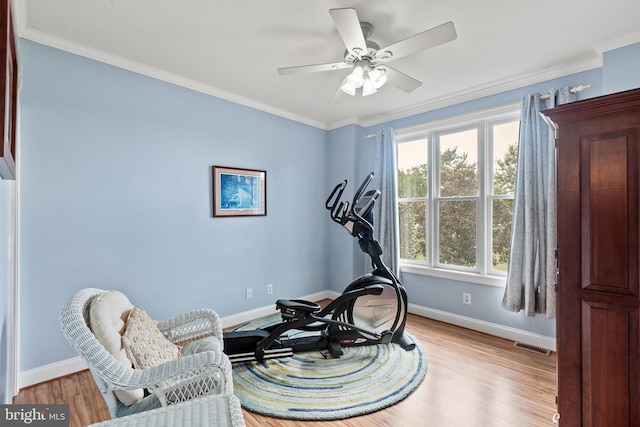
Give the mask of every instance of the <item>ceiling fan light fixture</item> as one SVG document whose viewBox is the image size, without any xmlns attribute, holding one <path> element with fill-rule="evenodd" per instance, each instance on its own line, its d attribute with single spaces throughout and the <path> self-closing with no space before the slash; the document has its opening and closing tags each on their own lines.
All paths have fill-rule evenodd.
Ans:
<svg viewBox="0 0 640 427">
<path fill-rule="evenodd" d="M 377 90 L 385 84 L 387 80 L 386 69 L 371 66 L 370 61 L 364 60 L 358 63 L 347 77 L 341 87 L 341 90 L 349 95 L 354 96 L 356 95 L 356 90 L 362 87 L 362 96 L 366 96 L 371 95 L 377 92 Z"/>
<path fill-rule="evenodd" d="M 351 96 L 355 96 L 356 92 L 356 88 L 352 85 L 350 83 L 348 79 L 347 79 L 343 85 L 341 86 L 341 90 L 347 94 Z"/>
<path fill-rule="evenodd" d="M 371 81 L 374 87 L 378 89 L 384 85 L 387 81 L 386 70 L 379 68 L 372 68 L 368 73 L 368 77 Z"/>
<path fill-rule="evenodd" d="M 363 87 L 362 96 L 366 96 L 371 95 L 377 92 L 377 89 L 374 84 L 372 80 L 368 77 L 364 80 Z"/>
<path fill-rule="evenodd" d="M 368 73 L 368 77 L 373 81 L 375 81 L 381 77 L 384 73 L 381 69 L 377 68 L 371 68 Z"/>
<path fill-rule="evenodd" d="M 348 76 L 347 81 L 353 88 L 358 88 L 363 86 L 365 76 L 364 75 L 364 70 L 362 66 L 358 65 L 358 66 L 354 67 L 352 73 Z"/>
</svg>

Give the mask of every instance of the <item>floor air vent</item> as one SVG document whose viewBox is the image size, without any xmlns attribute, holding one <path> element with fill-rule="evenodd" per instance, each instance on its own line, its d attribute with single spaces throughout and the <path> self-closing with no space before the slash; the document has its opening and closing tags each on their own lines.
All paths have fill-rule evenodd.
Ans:
<svg viewBox="0 0 640 427">
<path fill-rule="evenodd" d="M 552 353 L 551 352 L 550 350 L 535 346 L 523 343 L 518 342 L 514 342 L 514 347 L 522 349 L 536 353 L 541 355 L 548 356 Z"/>
</svg>

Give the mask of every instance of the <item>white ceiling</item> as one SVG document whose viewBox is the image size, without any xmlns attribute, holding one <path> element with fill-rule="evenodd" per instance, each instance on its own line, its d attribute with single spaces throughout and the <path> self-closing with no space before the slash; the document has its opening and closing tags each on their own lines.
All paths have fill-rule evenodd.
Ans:
<svg viewBox="0 0 640 427">
<path fill-rule="evenodd" d="M 602 52 L 640 41 L 640 1 L 636 0 L 445 0 L 122 0 L 14 0 L 18 36 L 91 58 L 329 130 L 352 122 L 366 126 L 601 66 Z M 336 104 L 328 103 L 349 70 L 280 76 L 275 69 L 283 67 L 343 61 L 345 48 L 327 10 L 354 7 L 361 21 L 372 23 L 375 30 L 370 38 L 383 47 L 448 21 L 454 22 L 458 36 L 456 40 L 389 63 L 394 68 L 424 83 L 410 95 L 387 84 L 372 96 L 350 98 Z"/>
</svg>

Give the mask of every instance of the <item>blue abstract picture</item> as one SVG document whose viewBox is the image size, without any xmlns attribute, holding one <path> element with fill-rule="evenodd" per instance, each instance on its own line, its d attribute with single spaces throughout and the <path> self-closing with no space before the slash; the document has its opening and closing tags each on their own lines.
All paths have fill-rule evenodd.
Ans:
<svg viewBox="0 0 640 427">
<path fill-rule="evenodd" d="M 213 189 L 213 217 L 261 216 L 265 216 L 267 212 L 267 172 L 263 170 L 258 170 L 219 166 L 212 166 Z"/>
<path fill-rule="evenodd" d="M 262 196 L 261 192 L 262 186 L 261 178 L 259 176 L 228 173 L 222 173 L 220 176 L 220 208 L 223 210 L 261 210 Z"/>
</svg>

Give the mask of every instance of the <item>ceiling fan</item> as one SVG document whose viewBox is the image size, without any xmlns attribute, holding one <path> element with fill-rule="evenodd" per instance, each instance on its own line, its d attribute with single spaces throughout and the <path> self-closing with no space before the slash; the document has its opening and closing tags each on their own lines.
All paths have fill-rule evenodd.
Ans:
<svg viewBox="0 0 640 427">
<path fill-rule="evenodd" d="M 408 93 L 418 88 L 421 82 L 390 67 L 386 63 L 399 58 L 455 40 L 457 36 L 453 22 L 448 22 L 395 43 L 383 48 L 369 38 L 373 31 L 373 26 L 366 22 L 360 22 L 355 9 L 351 8 L 341 8 L 328 10 L 337 28 L 339 34 L 346 48 L 343 62 L 280 68 L 277 70 L 280 75 L 337 70 L 351 68 L 351 72 L 342 82 L 330 102 L 337 100 L 338 96 L 343 93 L 353 96 L 359 91 L 364 96 L 373 94 L 387 82 L 392 85 Z"/>
</svg>

